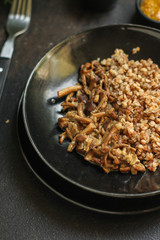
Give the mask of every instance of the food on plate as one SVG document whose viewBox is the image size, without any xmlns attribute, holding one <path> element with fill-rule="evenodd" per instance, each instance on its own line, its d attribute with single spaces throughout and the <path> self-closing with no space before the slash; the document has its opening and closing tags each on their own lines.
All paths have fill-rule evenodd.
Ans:
<svg viewBox="0 0 160 240">
<path fill-rule="evenodd" d="M 160 68 L 150 59 L 137 61 L 130 59 L 127 54 L 121 49 L 116 49 L 111 57 L 102 60 L 98 59 L 81 65 L 79 81 L 76 85 L 63 89 L 58 92 L 58 98 L 67 95 L 65 101 L 61 104 L 64 112 L 64 116 L 58 119 L 58 125 L 64 131 L 60 136 L 61 145 L 67 137 L 70 141 L 67 151 L 72 152 L 75 148 L 78 153 L 83 155 L 85 160 L 98 165 L 107 173 L 111 171 L 119 171 L 123 173 L 131 172 L 134 176 L 138 171 L 143 172 L 147 169 L 154 172 L 158 167 L 160 163 Z M 133 53 L 141 49 L 138 47 L 133 49 Z"/>
</svg>

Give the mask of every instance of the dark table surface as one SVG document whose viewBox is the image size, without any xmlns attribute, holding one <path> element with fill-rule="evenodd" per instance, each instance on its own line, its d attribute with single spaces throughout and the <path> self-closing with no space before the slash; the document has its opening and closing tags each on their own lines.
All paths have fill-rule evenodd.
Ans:
<svg viewBox="0 0 160 240">
<path fill-rule="evenodd" d="M 29 30 L 16 40 L 15 49 L 10 68 L 4 93 L 0 105 L 0 239 L 5 240 L 29 240 L 36 239 L 40 240 L 59 239 L 122 239 L 149 239 L 160 240 L 160 211 L 138 215 L 128 216 L 117 216 L 98 213 L 83 209 L 64 200 L 46 188 L 33 174 L 26 164 L 20 150 L 16 133 L 16 120 L 17 108 L 20 97 L 31 71 L 35 65 L 46 52 L 59 42 L 69 36 L 87 29 L 108 24 L 119 23 L 142 23 L 136 13 L 135 0 L 118 0 L 113 9 L 102 11 L 104 12 L 90 12 L 82 6 L 81 1 L 61 0 L 33 0 L 33 8 L 32 19 Z M 0 49 L 6 39 L 5 26 L 10 4 L 4 5 L 1 0 L 0 13 Z"/>
</svg>

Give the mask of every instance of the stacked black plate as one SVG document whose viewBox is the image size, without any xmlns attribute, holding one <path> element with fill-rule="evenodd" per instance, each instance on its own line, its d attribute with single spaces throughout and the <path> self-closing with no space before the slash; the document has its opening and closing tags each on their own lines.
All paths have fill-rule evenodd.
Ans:
<svg viewBox="0 0 160 240">
<path fill-rule="evenodd" d="M 57 45 L 44 56 L 34 69 L 27 83 L 19 109 L 18 120 L 18 132 L 21 148 L 25 159 L 29 166 L 37 177 L 48 187 L 62 197 L 80 206 L 97 211 L 105 213 L 120 214 L 133 214 L 151 211 L 160 208 L 160 174 L 159 169 L 154 173 L 149 172 L 141 173 L 135 176 L 128 174 L 123 174 L 116 172 L 105 174 L 100 168 L 85 161 L 76 152 L 70 153 L 67 152 L 67 140 L 63 145 L 59 144 L 59 135 L 61 132 L 57 124 L 58 117 L 62 116 L 61 107 L 62 99 L 57 99 L 57 91 L 65 87 L 77 84 L 79 68 L 81 64 L 98 58 L 107 58 L 111 56 L 116 48 L 122 48 L 127 54 L 131 55 L 132 49 L 138 46 L 142 49 L 138 54 L 130 56 L 133 59 L 145 59 L 152 58 L 155 63 L 159 64 L 159 57 L 157 49 L 160 47 L 160 31 L 142 26 L 132 25 L 113 25 L 102 27 L 84 32 L 70 38 Z"/>
</svg>

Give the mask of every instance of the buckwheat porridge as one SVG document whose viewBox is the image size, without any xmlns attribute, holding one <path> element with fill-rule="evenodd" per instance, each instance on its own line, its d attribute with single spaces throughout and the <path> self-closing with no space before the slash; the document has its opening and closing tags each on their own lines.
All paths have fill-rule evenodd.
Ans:
<svg viewBox="0 0 160 240">
<path fill-rule="evenodd" d="M 151 59 L 137 61 L 133 60 L 129 60 L 128 55 L 121 49 L 116 49 L 111 57 L 103 60 L 98 59 L 81 65 L 79 82 L 75 85 L 58 91 L 58 97 L 60 98 L 67 95 L 65 101 L 61 104 L 64 112 L 64 116 L 58 119 L 58 123 L 63 132 L 60 136 L 61 145 L 67 137 L 70 141 L 67 151 L 72 152 L 75 148 L 78 153 L 83 155 L 85 160 L 101 166 L 106 173 L 113 171 L 119 171 L 123 173 L 130 172 L 135 175 L 138 171 L 143 172 L 147 169 L 151 171 L 156 171 L 160 163 L 160 70 L 157 64 L 153 63 Z M 133 55 L 141 49 L 138 47 L 132 50 Z"/>
</svg>

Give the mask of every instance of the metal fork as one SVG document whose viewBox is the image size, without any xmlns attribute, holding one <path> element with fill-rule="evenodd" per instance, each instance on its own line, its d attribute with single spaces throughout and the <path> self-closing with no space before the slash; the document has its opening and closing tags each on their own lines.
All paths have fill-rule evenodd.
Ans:
<svg viewBox="0 0 160 240">
<path fill-rule="evenodd" d="M 14 41 L 16 37 L 22 34 L 28 29 L 31 18 L 31 16 L 32 0 L 13 0 L 12 6 L 8 17 L 7 24 L 6 28 L 9 35 L 7 40 L 4 45 L 0 54 L 0 99 L 1 99 L 9 68 L 14 49 Z"/>
</svg>

